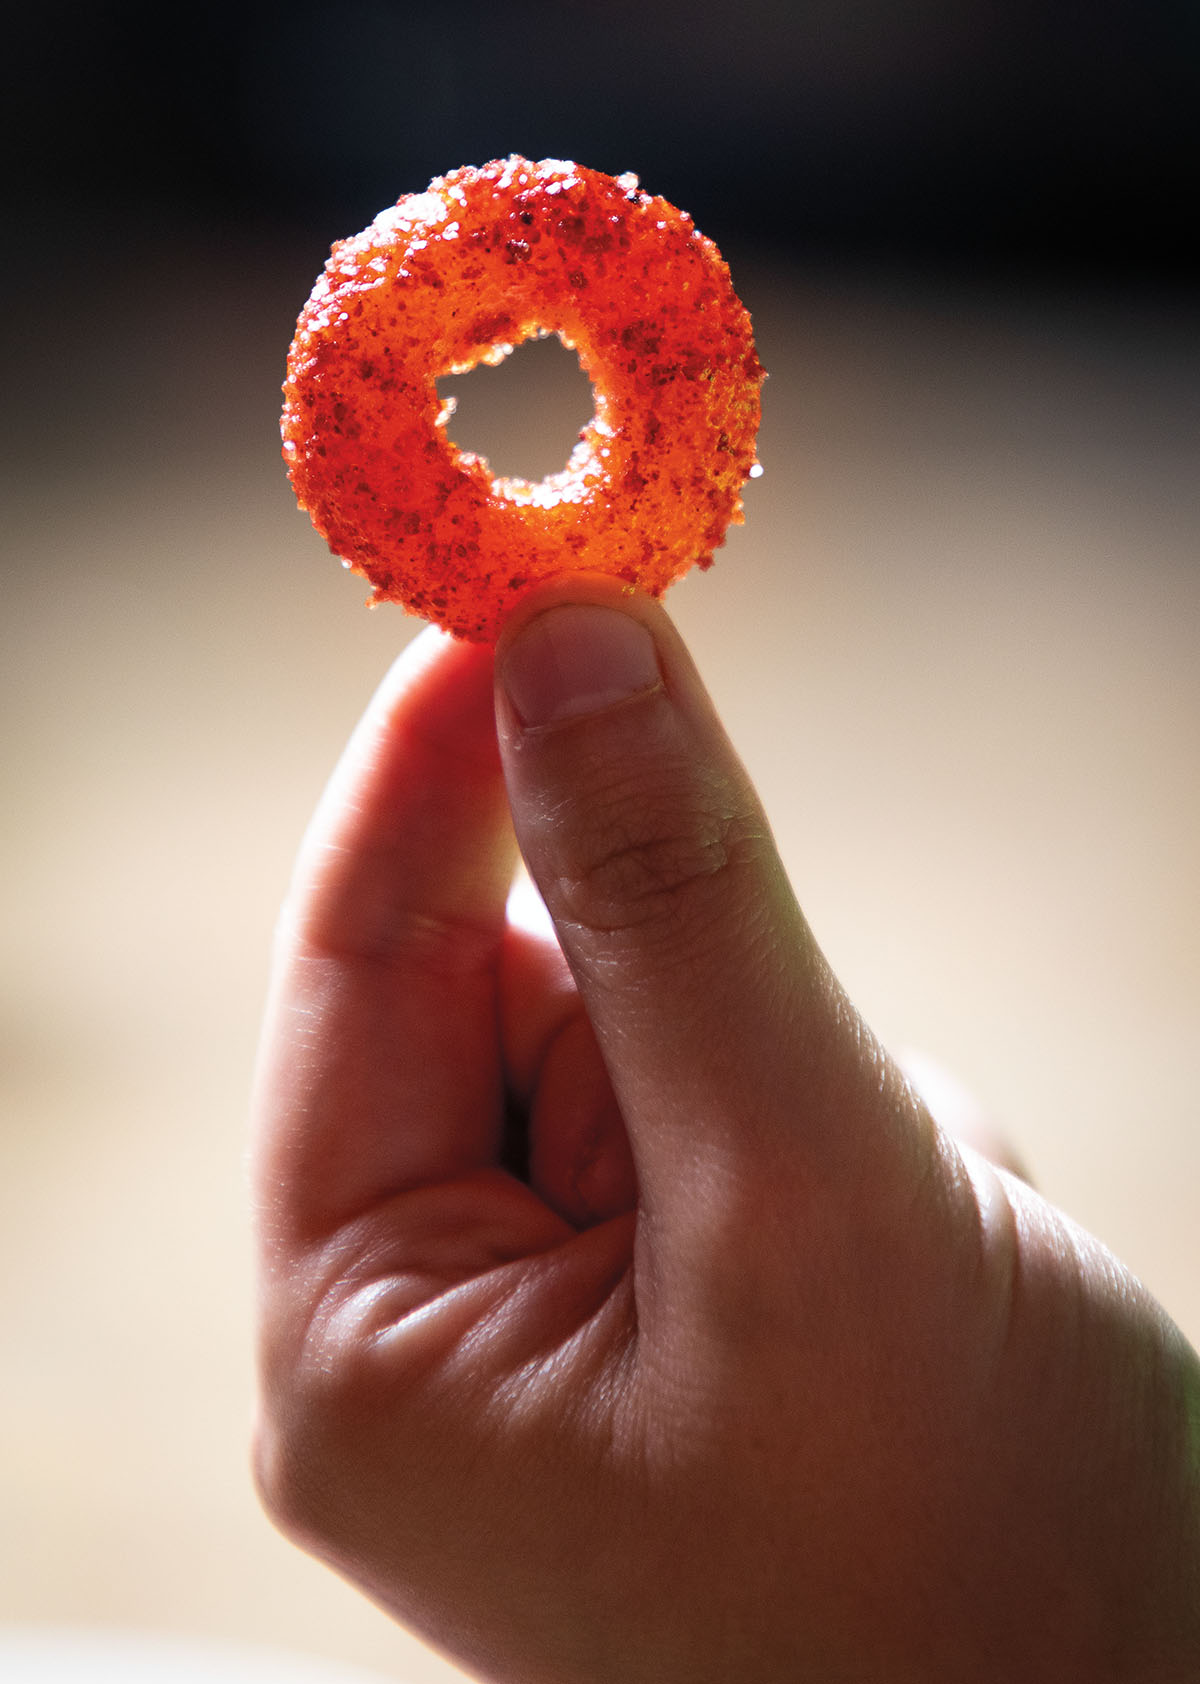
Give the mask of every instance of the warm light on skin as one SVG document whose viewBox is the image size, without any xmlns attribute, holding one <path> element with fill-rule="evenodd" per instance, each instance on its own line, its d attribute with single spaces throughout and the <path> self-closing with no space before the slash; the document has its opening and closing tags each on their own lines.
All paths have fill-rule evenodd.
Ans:
<svg viewBox="0 0 1200 1684">
<path fill-rule="evenodd" d="M 509 923 L 529 935 L 553 942 L 557 941 L 552 920 L 539 892 L 522 863 L 516 873 L 507 903 L 507 914 Z"/>
</svg>

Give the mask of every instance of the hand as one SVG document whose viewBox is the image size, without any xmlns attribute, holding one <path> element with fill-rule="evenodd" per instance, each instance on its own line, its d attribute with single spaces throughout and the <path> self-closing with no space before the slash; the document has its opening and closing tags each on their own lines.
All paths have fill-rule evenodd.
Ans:
<svg viewBox="0 0 1200 1684">
<path fill-rule="evenodd" d="M 469 1668 L 503 1684 L 886 1684 L 1175 1682 L 1200 1677 L 1200 1368 L 1179 1334 L 1112 1256 L 1019 1181 L 940 1131 L 845 1000 L 793 899 L 758 804 L 675 631 L 658 605 L 589 580 L 539 594 L 509 624 L 496 653 L 498 745 L 490 652 L 426 633 L 396 666 L 357 733 L 306 840 L 283 921 L 257 1094 L 264 1384 L 257 1456 L 264 1497 L 284 1529 Z M 515 854 L 509 812 L 558 940 L 505 923 Z"/>
</svg>

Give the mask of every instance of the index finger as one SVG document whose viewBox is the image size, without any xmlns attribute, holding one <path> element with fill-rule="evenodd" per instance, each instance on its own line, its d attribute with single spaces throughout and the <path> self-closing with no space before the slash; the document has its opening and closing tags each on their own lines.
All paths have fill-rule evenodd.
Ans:
<svg viewBox="0 0 1200 1684">
<path fill-rule="evenodd" d="M 495 741 L 490 650 L 426 631 L 396 661 L 351 740 L 304 840 L 280 926 L 256 1089 L 257 1174 L 265 1240 L 287 1251 L 328 1234 L 341 1223 L 398 1191 L 472 1172 L 497 1160 L 501 1130 L 502 1084 L 496 1029 L 496 978 L 515 852 Z"/>
</svg>

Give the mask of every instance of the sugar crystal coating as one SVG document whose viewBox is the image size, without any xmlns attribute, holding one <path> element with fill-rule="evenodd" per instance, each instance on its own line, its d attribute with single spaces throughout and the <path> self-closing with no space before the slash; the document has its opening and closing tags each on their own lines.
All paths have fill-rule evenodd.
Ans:
<svg viewBox="0 0 1200 1684">
<path fill-rule="evenodd" d="M 511 158 L 445 175 L 381 213 L 363 233 L 336 244 L 296 326 L 284 389 L 283 452 L 298 501 L 336 554 L 371 581 L 376 600 L 393 600 L 464 638 L 491 641 L 514 602 L 538 581 L 579 569 L 609 573 L 656 596 L 693 565 L 708 566 L 730 523 L 742 520 L 741 488 L 754 467 L 762 378 L 748 318 L 719 253 L 682 211 L 641 190 L 631 174 L 615 178 L 564 161 Z M 450 441 L 436 380 L 503 357 L 517 342 L 550 331 L 575 348 L 595 391 L 595 412 L 562 472 L 538 483 L 493 477 L 485 461 Z"/>
</svg>

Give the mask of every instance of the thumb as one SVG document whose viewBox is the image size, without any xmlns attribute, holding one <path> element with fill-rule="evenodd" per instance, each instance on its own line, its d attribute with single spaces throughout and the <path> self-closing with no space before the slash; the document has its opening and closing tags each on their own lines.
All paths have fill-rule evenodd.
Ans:
<svg viewBox="0 0 1200 1684">
<path fill-rule="evenodd" d="M 676 631 L 658 603 L 589 577 L 530 597 L 506 627 L 497 649 L 498 729 L 516 831 L 531 874 L 543 895 L 601 1048 L 633 1145 L 642 1200 L 652 1209 L 695 1194 L 696 1175 L 761 1187 L 763 1174 L 784 1158 L 844 1150 L 847 1113 L 845 1080 L 858 1081 L 863 1059 L 859 1029 L 795 902 L 759 802 Z M 860 1085 L 879 1087 L 876 1067 Z"/>
</svg>

